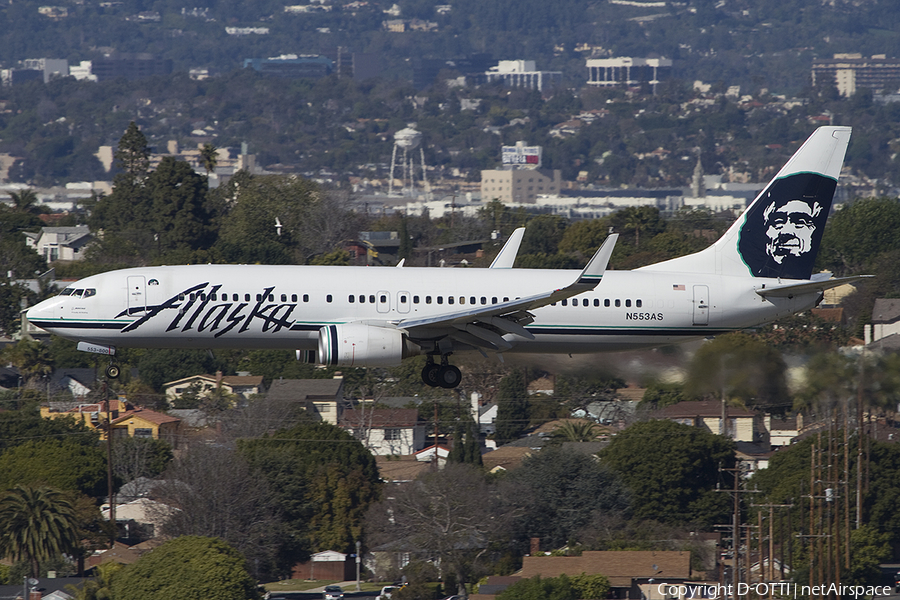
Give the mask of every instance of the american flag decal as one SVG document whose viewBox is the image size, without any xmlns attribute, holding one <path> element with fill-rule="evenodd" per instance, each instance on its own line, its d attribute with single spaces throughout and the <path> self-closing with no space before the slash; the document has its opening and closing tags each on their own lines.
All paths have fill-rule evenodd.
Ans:
<svg viewBox="0 0 900 600">
<path fill-rule="evenodd" d="M 673 291 L 685 291 L 685 285 L 681 284 L 673 284 Z"/>
</svg>

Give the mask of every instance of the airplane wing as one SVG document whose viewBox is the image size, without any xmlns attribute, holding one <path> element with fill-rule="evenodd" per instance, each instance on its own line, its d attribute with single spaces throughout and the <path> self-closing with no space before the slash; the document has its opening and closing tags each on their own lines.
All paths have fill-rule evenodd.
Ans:
<svg viewBox="0 0 900 600">
<path fill-rule="evenodd" d="M 770 287 L 763 287 L 755 290 L 757 294 L 763 297 L 792 297 L 795 295 L 816 292 L 823 292 L 828 289 L 860 280 L 875 277 L 872 275 L 861 275 L 859 276 L 854 276 L 821 280 L 816 280 L 799 283 L 789 284 Z"/>
<path fill-rule="evenodd" d="M 451 330 L 450 335 L 459 341 L 476 346 L 483 346 L 498 350 L 505 350 L 512 346 L 500 336 L 509 333 L 530 339 L 535 337 L 523 327 L 533 321 L 533 317 L 528 311 L 560 301 L 593 289 L 598 285 L 605 271 L 619 234 L 611 234 L 574 281 L 562 288 L 497 304 L 475 307 L 425 318 L 400 319 L 391 322 L 394 326 L 407 331 L 413 339 L 420 333 L 424 336 L 437 333 L 441 330 Z"/>
<path fill-rule="evenodd" d="M 525 227 L 519 227 L 510 236 L 505 244 L 492 263 L 489 268 L 512 268 L 516 258 L 525 231 Z"/>
</svg>

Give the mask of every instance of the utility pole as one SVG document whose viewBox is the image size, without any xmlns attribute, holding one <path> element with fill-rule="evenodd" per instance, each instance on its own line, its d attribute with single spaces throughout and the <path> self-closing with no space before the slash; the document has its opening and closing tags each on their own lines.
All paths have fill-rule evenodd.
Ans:
<svg viewBox="0 0 900 600">
<path fill-rule="evenodd" d="M 732 468 L 719 468 L 719 472 L 731 472 L 733 475 L 733 488 L 729 490 L 718 489 L 715 491 L 731 492 L 733 499 L 732 532 L 733 559 L 732 557 L 732 591 L 736 600 L 737 598 L 737 592 L 740 581 L 741 562 L 740 557 L 741 535 L 740 530 L 741 526 L 740 519 L 740 494 L 745 493 L 759 493 L 759 490 L 748 490 L 740 488 L 740 479 L 742 471 L 739 464 Z M 747 575 L 749 580 L 749 543 L 748 543 L 746 560 L 745 560 L 748 571 Z"/>
<path fill-rule="evenodd" d="M 112 536 L 110 542 L 110 548 L 114 547 L 115 540 L 117 536 L 117 527 L 115 513 L 115 505 L 113 479 L 112 444 L 113 433 L 109 389 L 109 383 L 108 380 L 104 382 L 104 388 L 106 403 L 106 421 L 105 426 L 106 430 L 107 468 L 109 510 L 109 519 L 112 526 Z"/>
</svg>

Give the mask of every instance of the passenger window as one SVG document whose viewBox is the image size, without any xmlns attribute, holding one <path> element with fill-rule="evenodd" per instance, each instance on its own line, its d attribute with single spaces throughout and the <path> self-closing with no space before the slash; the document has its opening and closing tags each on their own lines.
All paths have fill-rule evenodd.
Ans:
<svg viewBox="0 0 900 600">
<path fill-rule="evenodd" d="M 426 296 L 425 299 L 425 303 L 427 304 L 431 304 L 432 302 L 432 297 L 430 296 Z"/>
<path fill-rule="evenodd" d="M 365 295 L 359 295 L 359 303 L 365 303 Z"/>
<path fill-rule="evenodd" d="M 404 304 L 407 302 L 407 298 L 405 295 L 401 295 L 400 298 L 400 303 Z"/>
<path fill-rule="evenodd" d="M 610 307 L 610 301 L 609 299 L 605 299 L 604 302 L 604 306 L 606 307 Z"/>
<path fill-rule="evenodd" d="M 503 297 L 503 302 L 508 302 L 509 300 L 509 298 L 507 297 Z"/>
<path fill-rule="evenodd" d="M 476 304 L 476 298 L 474 297 L 470 297 L 469 299 L 469 303 L 473 305 Z"/>
<path fill-rule="evenodd" d="M 482 305 L 486 305 L 487 304 L 487 300 L 486 297 L 481 297 L 480 302 Z"/>
<path fill-rule="evenodd" d="M 558 303 L 555 302 L 551 303 L 551 306 L 556 306 L 556 304 Z"/>
<path fill-rule="evenodd" d="M 600 305 L 599 299 L 596 299 L 596 297 L 593 301 L 593 306 L 595 307 L 599 307 Z"/>
<path fill-rule="evenodd" d="M 561 302 L 562 306 L 566 306 L 568 305 L 568 301 L 567 299 L 563 299 Z"/>
<path fill-rule="evenodd" d="M 354 303 L 355 299 L 356 298 L 352 295 L 349 295 L 348 298 L 349 303 Z"/>
<path fill-rule="evenodd" d="M 380 302 L 382 303 L 386 303 L 387 301 L 387 296 L 382 294 L 380 297 Z"/>
<path fill-rule="evenodd" d="M 232 301 L 236 302 L 239 301 L 239 294 L 235 293 L 233 294 L 232 295 Z"/>
<path fill-rule="evenodd" d="M 291 297 L 291 301 L 293 302 L 297 302 L 298 299 L 297 294 L 292 294 Z"/>
<path fill-rule="evenodd" d="M 641 299 L 637 299 L 635 302 L 635 306 L 639 308 L 642 307 L 642 301 Z"/>
<path fill-rule="evenodd" d="M 443 305 L 443 298 L 442 296 L 438 296 L 437 299 L 437 304 L 441 305 L 442 303 Z"/>
<path fill-rule="evenodd" d="M 330 294 L 329 293 L 326 297 L 326 301 L 327 303 L 331 303 L 333 299 L 332 295 Z"/>
<path fill-rule="evenodd" d="M 583 299 L 582 301 L 582 305 L 586 307 L 589 306 L 589 300 L 587 299 Z"/>
<path fill-rule="evenodd" d="M 200 295 L 200 299 L 201 301 L 205 301 L 207 300 L 207 296 L 205 293 L 201 293 Z M 79 289 L 76 293 L 80 291 Z"/>
<path fill-rule="evenodd" d="M 460 296 L 459 298 L 459 302 L 462 306 L 463 305 L 466 303 L 466 300 L 464 296 Z"/>
<path fill-rule="evenodd" d="M 287 300 L 287 295 L 285 294 L 281 294 L 281 302 L 286 302 Z"/>
<path fill-rule="evenodd" d="M 263 299 L 261 294 L 256 294 L 256 299 L 258 302 L 263 300 L 261 299 Z"/>
<path fill-rule="evenodd" d="M 498 302 L 498 298 L 496 297 L 492 297 L 492 299 L 491 303 L 493 304 L 497 304 Z"/>
<path fill-rule="evenodd" d="M 620 299 L 616 299 L 615 302 L 615 307 L 620 307 L 621 305 L 621 301 Z"/>
<path fill-rule="evenodd" d="M 369 295 L 369 303 L 375 303 L 375 296 L 373 295 Z"/>
<path fill-rule="evenodd" d="M 309 296 L 308 294 L 304 294 L 303 297 L 303 302 L 307 303 L 308 301 L 309 303 Z"/>
<path fill-rule="evenodd" d="M 185 299 L 185 294 L 179 294 L 178 298 L 180 301 L 184 301 Z"/>
<path fill-rule="evenodd" d="M 217 300 L 217 295 L 216 293 L 213 293 L 209 294 L 209 298 L 212 302 L 213 301 Z"/>
<path fill-rule="evenodd" d="M 626 299 L 625 304 L 626 307 L 631 307 L 632 302 L 631 301 L 630 299 Z"/>
<path fill-rule="evenodd" d="M 251 296 L 249 293 L 245 293 L 244 298 L 244 300 L 248 302 L 251 300 Z"/>
<path fill-rule="evenodd" d="M 455 300 L 454 297 L 450 296 L 448 298 L 448 304 L 453 305 Z"/>
<path fill-rule="evenodd" d="M 413 298 L 413 302 L 414 304 L 418 304 L 420 301 L 420 297 L 416 295 L 414 295 Z"/>
<path fill-rule="evenodd" d="M 196 299 L 196 295 L 193 293 L 191 293 L 189 297 L 190 301 L 192 302 Z"/>
<path fill-rule="evenodd" d="M 273 294 L 269 294 L 268 298 L 269 302 L 273 302 L 274 300 L 274 296 Z"/>
</svg>

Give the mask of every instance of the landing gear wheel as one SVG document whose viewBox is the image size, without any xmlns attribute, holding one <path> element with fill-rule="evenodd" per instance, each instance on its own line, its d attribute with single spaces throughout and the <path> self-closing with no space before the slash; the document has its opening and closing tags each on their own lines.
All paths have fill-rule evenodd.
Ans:
<svg viewBox="0 0 900 600">
<path fill-rule="evenodd" d="M 423 368 L 421 376 L 424 383 L 432 387 L 437 387 L 440 385 L 439 380 L 439 372 L 441 369 L 440 365 L 433 363 L 429 363 Z"/>
<path fill-rule="evenodd" d="M 439 368 L 437 376 L 438 383 L 441 387 L 449 389 L 457 387 L 461 381 L 461 373 L 460 369 L 452 365 L 444 365 Z"/>
<path fill-rule="evenodd" d="M 120 374 L 120 367 L 114 364 L 110 364 L 106 370 L 106 374 L 109 379 L 117 379 Z"/>
</svg>

